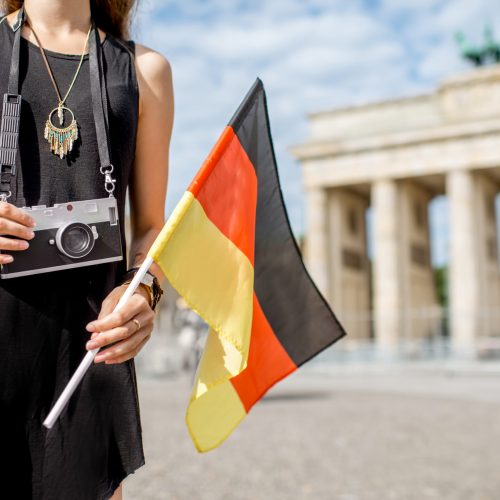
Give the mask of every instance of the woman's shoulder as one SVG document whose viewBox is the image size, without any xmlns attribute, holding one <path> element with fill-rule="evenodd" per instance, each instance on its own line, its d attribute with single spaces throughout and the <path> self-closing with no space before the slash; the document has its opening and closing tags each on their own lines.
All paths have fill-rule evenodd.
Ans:
<svg viewBox="0 0 500 500">
<path fill-rule="evenodd" d="M 158 105 L 156 103 L 166 101 L 171 102 L 173 98 L 172 72 L 170 63 L 167 58 L 160 53 L 150 48 L 140 44 L 135 44 L 135 63 L 139 86 L 140 104 L 139 110 L 141 115 L 143 108 L 152 109 Z"/>
<path fill-rule="evenodd" d="M 128 51 L 133 57 L 135 61 L 135 65 L 139 78 L 143 78 L 150 83 L 165 81 L 165 79 L 170 79 L 172 71 L 169 60 L 159 52 L 141 44 L 136 43 L 132 40 L 125 40 L 119 39 L 107 34 L 107 38 L 112 40 L 114 45 L 124 51 Z"/>
<path fill-rule="evenodd" d="M 169 60 L 163 55 L 157 51 L 154 50 L 141 44 L 135 44 L 136 65 L 144 77 L 149 80 L 163 79 L 171 76 L 171 66 Z"/>
</svg>

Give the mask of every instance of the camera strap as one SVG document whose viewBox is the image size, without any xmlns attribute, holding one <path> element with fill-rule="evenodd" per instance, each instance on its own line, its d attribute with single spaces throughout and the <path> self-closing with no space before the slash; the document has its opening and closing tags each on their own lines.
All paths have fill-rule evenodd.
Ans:
<svg viewBox="0 0 500 500">
<path fill-rule="evenodd" d="M 15 32 L 7 92 L 3 95 L 2 110 L 2 115 L 0 125 L 0 201 L 6 201 L 11 195 L 11 183 L 12 179 L 16 173 L 16 159 L 17 155 L 21 108 L 21 96 L 19 93 L 19 72 L 21 27 L 24 22 L 24 7 L 22 7 L 19 12 L 18 16 L 13 27 Z"/>
<path fill-rule="evenodd" d="M 24 5 L 20 10 L 14 25 L 12 28 L 15 33 L 11 61 L 7 94 L 3 94 L 2 114 L 0 126 L 0 200 L 5 201 L 11 196 L 11 183 L 16 173 L 16 161 L 20 126 L 21 104 L 22 99 L 19 93 L 19 75 L 21 28 L 25 20 Z M 91 95 L 100 163 L 100 171 L 104 178 L 104 187 L 109 196 L 113 198 L 116 180 L 112 176 L 115 167 L 111 164 L 110 151 L 108 103 L 106 88 L 102 48 L 98 29 L 92 19 L 92 31 L 89 42 L 89 62 Z"/>
<path fill-rule="evenodd" d="M 103 61 L 103 55 L 99 32 L 93 19 L 92 21 L 92 32 L 90 37 L 89 58 L 90 79 L 93 110 L 100 161 L 100 172 L 105 176 L 105 189 L 109 196 L 113 198 L 116 180 L 110 175 L 114 172 L 114 167 L 111 162 L 110 155 L 109 125 L 108 104 Z"/>
</svg>

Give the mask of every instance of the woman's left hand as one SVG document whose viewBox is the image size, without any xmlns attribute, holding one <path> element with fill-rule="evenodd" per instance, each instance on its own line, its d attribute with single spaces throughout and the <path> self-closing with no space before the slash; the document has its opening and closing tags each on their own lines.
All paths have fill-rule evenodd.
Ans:
<svg viewBox="0 0 500 500">
<path fill-rule="evenodd" d="M 135 357 L 149 339 L 151 335 L 155 315 L 149 304 L 149 300 L 145 297 L 147 293 L 140 285 L 136 292 L 119 311 L 112 312 L 120 298 L 126 290 L 127 286 L 119 286 L 112 291 L 103 302 L 98 319 L 89 323 L 86 328 L 92 335 L 85 347 L 90 350 L 114 344 L 113 346 L 100 351 L 95 358 L 95 363 L 104 362 L 108 364 L 121 363 Z"/>
</svg>

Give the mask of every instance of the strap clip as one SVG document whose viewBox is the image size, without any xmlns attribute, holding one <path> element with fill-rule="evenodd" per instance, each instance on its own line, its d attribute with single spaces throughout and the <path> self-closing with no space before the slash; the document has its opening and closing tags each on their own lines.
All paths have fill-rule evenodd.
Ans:
<svg viewBox="0 0 500 500">
<path fill-rule="evenodd" d="M 106 192 L 109 194 L 109 198 L 115 196 L 113 195 L 115 188 L 116 179 L 115 179 L 110 175 L 112 174 L 114 170 L 114 166 L 111 164 L 105 167 L 103 166 L 100 167 L 100 172 L 104 175 L 105 179 L 104 183 Z"/>
</svg>

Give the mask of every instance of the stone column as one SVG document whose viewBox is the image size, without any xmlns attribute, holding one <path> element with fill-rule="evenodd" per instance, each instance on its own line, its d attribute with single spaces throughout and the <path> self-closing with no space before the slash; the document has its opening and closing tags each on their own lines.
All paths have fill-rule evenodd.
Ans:
<svg viewBox="0 0 500 500">
<path fill-rule="evenodd" d="M 370 276 L 367 250 L 365 217 L 369 202 L 367 196 L 346 187 L 331 189 L 328 196 L 329 251 L 329 276 L 328 280 L 330 296 L 328 298 L 341 322 L 348 333 L 347 342 L 366 341 L 370 338 L 372 325 L 370 319 Z"/>
<path fill-rule="evenodd" d="M 311 188 L 306 190 L 307 210 L 307 233 L 305 253 L 305 258 L 308 269 L 317 286 L 326 298 L 329 298 L 328 275 L 328 202 L 328 196 L 326 190 L 321 188 Z"/>
<path fill-rule="evenodd" d="M 476 173 L 478 198 L 478 226 L 481 237 L 479 248 L 479 263 L 481 264 L 479 277 L 480 281 L 481 293 L 480 305 L 481 327 L 479 333 L 484 339 L 485 343 L 481 342 L 480 348 L 488 348 L 492 337 L 500 337 L 500 271 L 498 249 L 497 220 L 496 221 L 495 199 L 499 189 L 499 185 L 497 181 L 485 172 L 481 174 Z"/>
<path fill-rule="evenodd" d="M 478 245 L 481 236 L 476 218 L 477 200 L 475 191 L 474 174 L 470 171 L 457 170 L 447 174 L 446 185 L 449 202 L 450 236 L 449 292 L 450 308 L 450 316 L 453 349 L 456 355 L 470 357 L 474 355 L 475 347 L 475 339 L 480 327 L 480 267 Z"/>
<path fill-rule="evenodd" d="M 399 220 L 400 212 L 399 187 L 396 181 L 389 179 L 384 179 L 373 182 L 371 193 L 373 216 L 373 244 L 374 248 L 373 265 L 373 279 L 375 326 L 375 339 L 379 353 L 383 356 L 392 356 L 396 354 L 402 325 L 401 316 L 402 307 L 401 266 L 400 224 Z"/>
<path fill-rule="evenodd" d="M 418 352 L 423 342 L 433 339 L 440 333 L 441 323 L 441 313 L 438 302 L 434 273 L 431 262 L 428 205 L 431 199 L 431 193 L 415 179 L 407 179 L 400 182 L 400 191 L 399 196 L 401 265 L 400 272 L 402 283 L 402 290 L 403 320 L 401 336 L 405 343 L 405 349 L 408 353 Z"/>
</svg>

